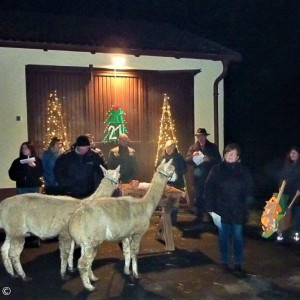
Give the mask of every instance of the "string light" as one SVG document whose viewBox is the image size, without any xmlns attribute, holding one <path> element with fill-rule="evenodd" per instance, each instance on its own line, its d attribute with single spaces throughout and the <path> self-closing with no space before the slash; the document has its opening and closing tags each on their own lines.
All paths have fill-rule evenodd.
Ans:
<svg viewBox="0 0 300 300">
<path fill-rule="evenodd" d="M 156 157 L 155 162 L 155 166 L 156 168 L 159 159 L 163 153 L 165 145 L 165 144 L 168 140 L 172 140 L 175 142 L 176 148 L 178 142 L 175 133 L 175 128 L 174 121 L 172 118 L 169 102 L 169 98 L 166 93 L 165 95 L 164 93 L 164 100 L 162 110 L 162 114 L 160 122 L 160 128 L 158 140 L 158 145 Z"/>
<path fill-rule="evenodd" d="M 43 142 L 43 147 L 45 150 L 48 146 L 50 142 L 53 137 L 56 137 L 61 140 L 63 145 L 64 149 L 69 149 L 70 147 L 69 140 L 68 142 L 66 131 L 66 126 L 64 126 L 62 113 L 61 110 L 61 104 L 57 95 L 56 91 L 53 92 L 55 93 L 50 93 L 49 96 L 47 103 L 47 122 L 46 120 L 47 125 L 45 138 Z"/>
</svg>

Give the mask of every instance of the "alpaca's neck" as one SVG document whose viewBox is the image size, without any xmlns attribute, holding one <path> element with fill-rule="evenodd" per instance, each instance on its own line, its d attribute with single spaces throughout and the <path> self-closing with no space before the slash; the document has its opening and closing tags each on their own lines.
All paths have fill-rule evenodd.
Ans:
<svg viewBox="0 0 300 300">
<path fill-rule="evenodd" d="M 160 173 L 156 172 L 153 177 L 151 183 L 151 184 L 146 194 L 144 195 L 143 200 L 145 201 L 147 214 L 151 217 L 159 202 L 161 198 L 165 188 L 168 178 Z"/>
<path fill-rule="evenodd" d="M 96 190 L 89 198 L 88 196 L 89 200 L 90 200 L 101 197 L 110 197 L 112 194 L 115 188 L 115 184 L 110 180 L 104 177 Z"/>
</svg>

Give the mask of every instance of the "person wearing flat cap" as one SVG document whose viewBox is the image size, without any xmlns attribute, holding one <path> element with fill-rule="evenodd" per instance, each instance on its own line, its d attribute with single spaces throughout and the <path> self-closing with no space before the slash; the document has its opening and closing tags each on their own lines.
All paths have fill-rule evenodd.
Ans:
<svg viewBox="0 0 300 300">
<path fill-rule="evenodd" d="M 205 128 L 199 128 L 195 134 L 197 138 L 196 143 L 190 146 L 187 153 L 186 160 L 187 164 L 193 166 L 193 181 L 195 197 L 196 215 L 198 220 L 201 221 L 203 220 L 204 206 L 204 188 L 205 182 L 210 170 L 213 166 L 221 161 L 221 157 L 217 146 L 213 143 L 208 140 L 206 136 L 210 135 Z"/>
<path fill-rule="evenodd" d="M 93 193 L 96 189 L 104 176 L 100 166 L 101 165 L 105 168 L 107 168 L 104 159 L 90 149 L 90 142 L 88 136 L 81 135 L 77 139 L 72 148 L 68 151 L 59 156 L 55 163 L 54 172 L 55 177 L 59 185 L 64 192 L 64 194 L 72 197 L 81 199 L 87 197 Z"/>
</svg>

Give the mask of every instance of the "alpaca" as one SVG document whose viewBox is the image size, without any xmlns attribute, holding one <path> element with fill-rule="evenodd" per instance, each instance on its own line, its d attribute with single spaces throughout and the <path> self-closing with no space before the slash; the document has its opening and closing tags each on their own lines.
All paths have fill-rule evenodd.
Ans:
<svg viewBox="0 0 300 300">
<path fill-rule="evenodd" d="M 132 269 L 134 278 L 138 278 L 137 257 L 141 239 L 149 227 L 150 219 L 162 195 L 167 182 L 172 175 L 175 169 L 171 164 L 172 160 L 168 161 L 170 162 L 159 165 L 152 179 L 151 185 L 146 194 L 143 198 L 135 198 L 130 196 L 126 196 L 117 198 L 110 197 L 98 199 L 90 201 L 85 201 L 84 205 L 77 209 L 72 216 L 69 223 L 69 232 L 73 240 L 81 246 L 81 256 L 78 262 L 78 267 L 83 284 L 87 290 L 92 291 L 95 289 L 89 280 L 94 280 L 91 270 L 92 263 L 97 253 L 97 246 L 101 244 L 104 240 L 113 241 L 122 241 L 125 260 L 124 273 L 130 275 L 130 263 L 132 259 Z"/>
<path fill-rule="evenodd" d="M 100 166 L 104 175 L 104 177 L 95 192 L 91 195 L 83 200 L 92 200 L 98 198 L 111 196 L 114 190 L 117 188 L 119 184 L 118 179 L 119 181 L 120 172 L 119 174 L 120 169 L 120 165 L 114 170 L 106 170 L 101 164 Z M 68 261 L 67 266 L 68 264 L 68 269 L 70 272 L 74 272 L 73 264 L 73 260 L 75 244 L 73 240 L 72 240 L 70 249 L 69 254 Z"/>
<path fill-rule="evenodd" d="M 73 268 L 73 256 L 74 244 L 72 248 L 72 240 L 68 231 L 68 223 L 73 212 L 83 204 L 83 200 L 76 199 L 68 196 L 54 196 L 35 193 L 31 194 L 22 194 L 11 197 L 4 200 L 0 203 L 0 228 L 4 229 L 6 233 L 6 238 L 4 243 L 1 248 L 2 259 L 6 270 L 10 275 L 14 277 L 19 275 L 24 281 L 28 280 L 20 262 L 20 255 L 23 249 L 25 238 L 25 234 L 29 232 L 43 239 L 59 236 L 59 244 L 61 263 L 61 276 L 64 280 L 66 276 L 67 259 L 70 252 L 69 263 Z M 99 196 L 111 196 L 118 183 L 120 166 L 115 170 L 107 170 L 103 169 L 104 177 L 101 182 L 95 193 L 85 199 L 92 200 Z M 15 275 L 14 270 L 16 271 L 17 275 Z M 70 258 L 72 256 L 72 263 Z"/>
</svg>

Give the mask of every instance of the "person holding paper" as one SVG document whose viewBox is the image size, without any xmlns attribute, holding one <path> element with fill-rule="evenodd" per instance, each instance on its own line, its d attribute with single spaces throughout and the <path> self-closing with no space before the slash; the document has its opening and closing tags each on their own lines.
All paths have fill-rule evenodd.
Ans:
<svg viewBox="0 0 300 300">
<path fill-rule="evenodd" d="M 221 260 L 221 267 L 226 272 L 230 271 L 229 264 L 230 260 L 229 256 L 231 243 L 233 240 L 234 267 L 234 271 L 240 274 L 243 272 L 242 265 L 244 261 L 243 250 L 244 245 L 243 240 L 243 226 L 247 221 L 249 209 L 248 207 L 252 198 L 253 186 L 252 178 L 248 169 L 240 163 L 240 148 L 237 144 L 233 143 L 227 145 L 224 150 L 224 161 L 214 166 L 211 170 L 207 178 L 205 185 L 205 210 L 210 213 L 214 219 L 216 225 L 217 216 L 220 216 L 219 236 L 218 240 Z"/>
<path fill-rule="evenodd" d="M 186 172 L 187 168 L 186 163 L 184 158 L 178 151 L 174 140 L 168 140 L 165 145 L 165 149 L 163 154 L 157 165 L 159 165 L 163 159 L 166 163 L 167 162 L 171 159 L 173 159 L 172 165 L 174 165 L 175 169 L 175 171 L 172 176 L 167 183 L 169 185 L 181 190 L 184 190 L 185 185 L 183 176 Z M 177 220 L 178 208 L 172 210 L 171 215 L 172 225 L 176 224 Z"/>
<path fill-rule="evenodd" d="M 39 190 L 42 184 L 41 178 L 43 175 L 43 170 L 42 163 L 39 157 L 37 157 L 34 147 L 30 142 L 25 142 L 21 144 L 19 152 L 19 157 L 14 160 L 8 172 L 10 179 L 16 182 L 17 194 L 31 193 L 35 193 L 39 192 Z"/>
<path fill-rule="evenodd" d="M 198 129 L 195 135 L 197 139 L 196 143 L 190 146 L 186 158 L 186 162 L 194 168 L 193 177 L 193 182 L 195 197 L 196 215 L 199 222 L 203 221 L 204 205 L 204 199 L 203 197 L 205 181 L 212 166 L 221 161 L 221 157 L 218 149 L 216 145 L 208 140 L 207 139 L 208 134 L 205 128 L 198 128 Z"/>
</svg>

